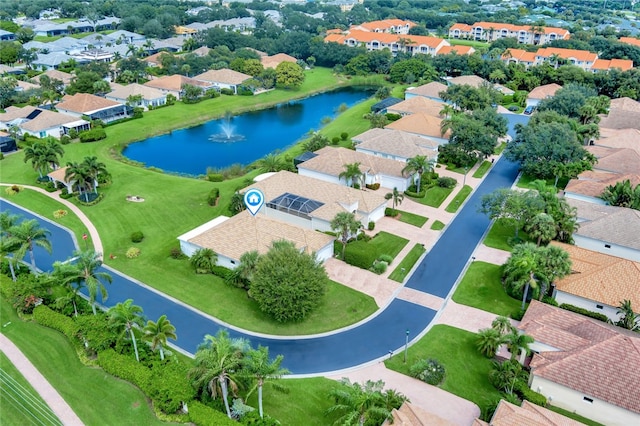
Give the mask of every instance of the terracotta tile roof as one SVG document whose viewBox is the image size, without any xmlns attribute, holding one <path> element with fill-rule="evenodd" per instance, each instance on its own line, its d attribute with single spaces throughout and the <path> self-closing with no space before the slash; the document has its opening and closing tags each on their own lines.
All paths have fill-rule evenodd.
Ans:
<svg viewBox="0 0 640 426">
<path fill-rule="evenodd" d="M 353 29 L 343 34 L 328 34 L 323 41 L 328 42 L 332 42 L 343 43 L 347 40 L 351 39 L 358 43 L 370 43 L 374 41 L 389 45 L 395 43 L 400 43 L 401 39 L 408 44 L 414 46 L 424 45 L 434 49 L 438 48 L 444 41 L 446 46 L 448 44 L 444 39 L 436 37 L 426 36 L 405 35 L 380 32 L 372 32 Z"/>
<path fill-rule="evenodd" d="M 506 50 L 502 57 L 503 60 L 513 59 L 521 62 L 534 63 L 536 59 L 536 53 L 527 51 L 520 49 L 511 48 Z"/>
<path fill-rule="evenodd" d="M 595 141 L 595 146 L 601 146 L 611 148 L 627 148 L 632 149 L 639 153 L 640 153 L 640 130 L 636 129 L 607 129 L 601 128 L 601 139 Z"/>
<path fill-rule="evenodd" d="M 631 300 L 633 307 L 640 307 L 640 263 L 618 257 L 608 255 L 571 245 L 555 242 L 550 243 L 562 248 L 568 252 L 572 263 L 572 273 L 555 283 L 558 290 L 611 306 L 616 307 L 623 300 Z"/>
<path fill-rule="evenodd" d="M 410 29 L 412 27 L 418 25 L 413 22 L 399 19 L 385 19 L 387 20 L 382 20 L 367 22 L 356 26 L 356 28 L 361 28 L 367 31 L 373 31 L 380 30 L 385 31 L 389 30 L 393 27 L 402 27 L 408 25 Z"/>
<path fill-rule="evenodd" d="M 253 77 L 252 76 L 242 73 L 229 69 L 221 69 L 219 70 L 209 70 L 201 74 L 194 76 L 194 79 L 214 83 L 219 83 L 237 85 Z"/>
<path fill-rule="evenodd" d="M 87 93 L 78 93 L 72 96 L 68 95 L 64 97 L 62 102 L 58 103 L 55 107 L 59 110 L 71 111 L 77 113 L 84 114 L 121 105 L 117 102 Z"/>
<path fill-rule="evenodd" d="M 60 80 L 66 85 L 70 84 L 72 79 L 75 76 L 69 73 L 68 73 L 53 69 L 49 69 L 42 74 L 40 75 L 45 75 L 52 79 L 56 79 Z M 37 76 L 33 78 L 36 80 L 39 81 L 39 76 Z"/>
<path fill-rule="evenodd" d="M 634 149 L 624 148 L 610 148 L 608 154 L 599 158 L 596 164 L 594 165 L 594 169 L 599 170 L 624 174 L 631 173 L 636 173 L 640 172 L 640 153 Z M 590 152 L 592 147 L 587 147 Z M 601 151 L 603 147 L 599 147 Z"/>
<path fill-rule="evenodd" d="M 169 76 L 165 76 L 155 79 L 149 81 L 144 84 L 146 86 L 160 89 L 164 90 L 177 91 L 181 91 L 183 86 L 188 84 L 189 85 L 198 86 L 204 88 L 211 86 L 204 82 L 180 75 L 176 74 Z"/>
<path fill-rule="evenodd" d="M 201 247 L 209 248 L 220 254 L 238 261 L 244 253 L 255 250 L 262 254 L 266 253 L 274 241 L 285 240 L 291 241 L 300 249 L 304 248 L 307 253 L 316 252 L 332 242 L 335 238 L 323 233 L 309 229 L 305 229 L 260 215 L 253 217 L 246 210 L 189 239 L 189 241 Z"/>
<path fill-rule="evenodd" d="M 437 54 L 439 55 L 455 53 L 459 55 L 472 55 L 476 50 L 470 46 L 456 45 L 453 46 L 444 46 L 438 50 Z"/>
<path fill-rule="evenodd" d="M 191 52 L 192 53 L 198 56 L 202 57 L 207 56 L 211 49 L 206 46 L 202 46 L 196 49 Z"/>
<path fill-rule="evenodd" d="M 490 30 L 488 29 L 493 27 L 494 31 L 499 31 L 503 29 L 506 29 L 512 32 L 524 31 L 533 33 L 532 29 L 532 25 L 518 25 L 506 23 L 490 22 L 477 22 L 471 26 L 472 28 L 476 27 L 480 27 L 486 30 Z M 562 37 L 568 36 L 570 34 L 568 30 L 562 28 L 554 27 L 541 27 L 544 34 L 552 34 L 554 33 L 559 35 Z"/>
<path fill-rule="evenodd" d="M 345 38 L 346 40 L 346 35 L 341 32 L 333 32 L 327 34 L 324 39 L 324 42 L 328 43 L 329 42 L 333 42 L 341 44 L 344 44 Z"/>
<path fill-rule="evenodd" d="M 442 119 L 423 113 L 415 113 L 401 118 L 398 120 L 389 124 L 384 128 L 395 130 L 400 130 L 420 135 L 442 139 L 449 139 L 451 132 L 449 129 L 443 136 L 440 130 Z"/>
<path fill-rule="evenodd" d="M 294 57 L 283 53 L 279 53 L 271 56 L 261 56 L 260 60 L 262 64 L 265 68 L 275 68 L 282 62 L 288 62 L 295 63 L 298 61 Z"/>
<path fill-rule="evenodd" d="M 626 129 L 631 128 L 640 130 L 640 111 L 636 111 L 624 109 L 610 109 L 608 115 L 603 117 L 599 124 L 601 128 L 618 129 Z"/>
<path fill-rule="evenodd" d="M 344 165 L 356 163 L 360 163 L 360 170 L 364 173 L 371 175 L 382 174 L 395 177 L 405 178 L 402 172 L 407 163 L 399 161 L 371 155 L 340 147 L 335 148 L 331 147 L 325 147 L 315 152 L 317 156 L 299 165 L 299 168 L 311 170 L 337 177 L 345 170 Z"/>
<path fill-rule="evenodd" d="M 398 409 L 393 409 L 391 419 L 384 422 L 383 426 L 395 425 L 406 426 L 454 426 L 455 424 L 421 408 L 407 401 Z"/>
<path fill-rule="evenodd" d="M 28 105 L 22 108 L 11 106 L 6 108 L 4 113 L 0 113 L 0 122 L 8 122 L 13 120 L 17 118 L 25 118 L 30 114 L 38 108 Z"/>
<path fill-rule="evenodd" d="M 444 42 L 446 43 L 442 47 L 448 46 L 448 42 L 441 38 L 429 36 L 406 35 L 402 36 L 399 36 L 399 38 L 408 39 L 414 43 L 410 43 L 418 46 L 423 45 L 436 49 Z"/>
<path fill-rule="evenodd" d="M 265 196 L 266 203 L 286 193 L 290 193 L 324 203 L 324 205 L 312 212 L 311 216 L 328 221 L 332 220 L 336 213 L 348 210 L 343 206 L 357 203 L 357 211 L 370 213 L 387 202 L 383 194 L 365 190 L 360 190 L 337 184 L 327 182 L 286 171 L 281 171 L 269 177 L 248 187 L 261 189 Z"/>
<path fill-rule="evenodd" d="M 387 112 L 392 113 L 403 114 L 424 113 L 436 117 L 441 117 L 440 113 L 444 104 L 422 96 L 415 96 L 400 102 L 387 108 Z"/>
<path fill-rule="evenodd" d="M 640 39 L 631 37 L 621 37 L 619 40 L 620 42 L 640 47 Z"/>
<path fill-rule="evenodd" d="M 61 182 L 68 182 L 65 178 L 67 167 L 61 167 L 47 174 L 47 176 L 48 176 L 56 181 Z"/>
<path fill-rule="evenodd" d="M 163 92 L 158 89 L 140 84 L 133 83 L 128 85 L 118 88 L 107 94 L 106 96 L 110 98 L 114 98 L 126 100 L 129 96 L 136 95 L 142 95 L 143 99 L 150 100 L 161 98 L 163 98 L 166 96 Z"/>
<path fill-rule="evenodd" d="M 550 97 L 554 96 L 557 91 L 562 88 L 562 86 L 553 82 L 552 84 L 543 85 L 535 88 L 528 94 L 527 99 L 539 99 L 541 100 Z"/>
<path fill-rule="evenodd" d="M 436 158 L 438 145 L 437 143 L 428 139 L 409 133 L 397 130 L 385 129 L 379 129 L 375 128 L 365 132 L 352 138 L 354 141 L 359 142 L 356 146 L 356 150 L 364 150 L 391 155 L 408 159 L 420 155 L 426 156 L 430 159 Z"/>
<path fill-rule="evenodd" d="M 628 97 L 622 97 L 620 98 L 612 99 L 610 103 L 610 110 L 614 109 L 615 110 L 622 110 L 640 112 L 640 102 L 637 101 Z"/>
<path fill-rule="evenodd" d="M 577 210 L 577 216 L 579 221 L 589 221 L 596 220 L 616 212 L 624 208 L 600 204 L 584 201 L 572 198 L 565 197 L 565 199 L 569 205 Z"/>
<path fill-rule="evenodd" d="M 522 402 L 522 406 L 520 407 L 501 399 L 488 425 L 493 426 L 582 426 L 582 423 L 576 421 L 547 409 L 530 403 L 526 400 Z"/>
<path fill-rule="evenodd" d="M 17 87 L 23 90 L 37 89 L 41 86 L 38 84 L 25 81 L 17 80 L 16 83 L 17 83 Z"/>
<path fill-rule="evenodd" d="M 594 62 L 597 58 L 597 54 L 595 53 L 583 50 L 547 47 L 543 48 L 539 48 L 535 55 L 547 59 L 554 55 L 566 60 L 573 59 L 578 61 L 589 62 Z"/>
<path fill-rule="evenodd" d="M 451 85 L 468 85 L 477 88 L 481 87 L 483 85 L 487 84 L 492 85 L 488 81 L 478 76 L 474 75 L 466 75 L 452 78 L 448 80 Z"/>
<path fill-rule="evenodd" d="M 432 82 L 413 88 L 406 89 L 406 93 L 409 93 L 421 96 L 433 98 L 440 98 L 440 92 L 446 91 L 447 87 L 445 84 L 438 82 Z"/>
<path fill-rule="evenodd" d="M 472 26 L 467 24 L 461 23 L 455 23 L 450 27 L 449 31 L 458 30 L 461 32 L 466 33 L 464 32 L 469 32 L 472 30 Z"/>
<path fill-rule="evenodd" d="M 78 121 L 78 117 L 71 116 L 66 114 L 47 110 L 41 110 L 40 114 L 35 118 L 21 124 L 20 123 L 20 128 L 32 132 L 37 132 L 47 130 L 67 124 L 73 123 Z"/>
<path fill-rule="evenodd" d="M 609 59 L 611 60 L 597 58 L 591 67 L 591 70 L 603 70 L 618 69 L 622 71 L 626 71 L 633 68 L 633 61 L 625 59 Z"/>
<path fill-rule="evenodd" d="M 565 192 L 584 195 L 599 198 L 608 186 L 612 186 L 619 182 L 629 180 L 633 188 L 634 187 L 640 184 L 640 174 L 601 173 L 592 173 L 585 174 L 586 178 L 581 174 L 578 179 L 572 179 L 565 188 Z"/>
<path fill-rule="evenodd" d="M 586 237 L 615 244 L 636 250 L 640 250 L 640 238 L 637 237 L 640 235 L 640 211 L 627 208 L 621 208 L 620 210 L 604 217 L 587 222 L 581 223 L 579 230 L 574 234 Z"/>
</svg>

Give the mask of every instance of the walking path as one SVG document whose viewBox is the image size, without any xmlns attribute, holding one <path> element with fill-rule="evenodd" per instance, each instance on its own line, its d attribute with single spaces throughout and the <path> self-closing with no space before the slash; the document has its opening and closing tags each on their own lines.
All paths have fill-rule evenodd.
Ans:
<svg viewBox="0 0 640 426">
<path fill-rule="evenodd" d="M 83 423 L 66 402 L 46 379 L 24 355 L 14 343 L 3 334 L 0 334 L 0 346 L 3 352 L 38 393 L 47 404 L 62 423 L 66 426 L 84 425 Z"/>
</svg>

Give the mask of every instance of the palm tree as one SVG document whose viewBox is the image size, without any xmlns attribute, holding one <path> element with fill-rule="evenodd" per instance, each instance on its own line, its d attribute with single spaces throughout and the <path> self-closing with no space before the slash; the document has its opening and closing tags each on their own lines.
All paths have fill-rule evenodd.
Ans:
<svg viewBox="0 0 640 426">
<path fill-rule="evenodd" d="M 528 293 L 530 287 L 537 291 L 539 286 L 535 274 L 538 265 L 537 246 L 532 243 L 524 243 L 516 246 L 513 251 L 504 268 L 505 285 L 514 287 L 515 292 L 524 286 L 522 305 L 521 309 L 524 310 Z"/>
<path fill-rule="evenodd" d="M 498 316 L 492 321 L 491 328 L 499 332 L 501 336 L 510 333 L 514 328 L 509 318 L 504 316 Z"/>
<path fill-rule="evenodd" d="M 94 315 L 96 315 L 96 298 L 99 291 L 103 301 L 107 299 L 108 294 L 103 282 L 112 283 L 112 276 L 106 272 L 101 272 L 97 270 L 102 264 L 101 255 L 92 250 L 74 252 L 75 264 L 73 264 L 74 268 L 68 271 L 65 280 L 66 283 L 75 283 L 80 288 L 83 286 L 87 288 L 92 309 Z"/>
<path fill-rule="evenodd" d="M 518 362 L 512 361 L 501 362 L 493 362 L 493 368 L 489 373 L 489 380 L 494 387 L 508 394 L 513 394 L 514 389 L 518 382 L 526 378 L 526 373 Z"/>
<path fill-rule="evenodd" d="M 42 179 L 49 171 L 49 170 L 58 168 L 60 162 L 60 158 L 65 154 L 61 144 L 51 137 L 44 140 L 36 142 L 32 145 L 25 148 L 25 153 L 24 162 L 31 161 L 33 167 L 39 174 Z"/>
<path fill-rule="evenodd" d="M 620 320 L 616 322 L 616 326 L 622 327 L 629 330 L 636 331 L 640 330 L 640 315 L 633 312 L 631 301 L 626 299 L 621 302 L 617 310 L 617 314 L 620 315 Z"/>
<path fill-rule="evenodd" d="M 370 419 L 387 419 L 391 416 L 391 412 L 386 408 L 386 400 L 382 393 L 384 383 L 381 381 L 374 382 L 370 380 L 363 385 L 356 383 L 350 383 L 348 379 L 344 378 L 341 382 L 341 386 L 331 389 L 330 396 L 336 403 L 326 411 L 327 415 L 337 412 L 343 414 L 334 424 L 363 426 Z"/>
<path fill-rule="evenodd" d="M 222 395 L 227 415 L 231 419 L 231 413 L 228 400 L 229 389 L 236 395 L 238 387 L 236 380 L 236 374 L 242 363 L 244 342 L 231 340 L 226 330 L 222 329 L 215 336 L 206 335 L 203 343 L 198 349 L 195 356 L 195 366 L 190 370 L 188 375 L 194 385 L 201 393 L 209 392 L 214 400 L 218 395 Z"/>
<path fill-rule="evenodd" d="M 128 334 L 133 344 L 136 359 L 139 363 L 139 356 L 136 338 L 134 332 L 134 327 L 142 327 L 144 324 L 144 319 L 142 315 L 143 309 L 139 306 L 133 304 L 133 299 L 128 299 L 124 302 L 118 303 L 117 305 L 109 309 L 108 313 L 109 319 L 109 323 L 111 327 L 119 330 L 124 334 Z"/>
<path fill-rule="evenodd" d="M 65 171 L 65 181 L 68 182 L 75 181 L 77 188 L 81 197 L 84 192 L 85 202 L 89 202 L 89 191 L 93 186 L 93 180 L 90 172 L 86 165 L 87 164 L 74 162 L 75 163 L 67 163 L 67 168 Z"/>
<path fill-rule="evenodd" d="M 159 350 L 161 360 L 165 360 L 164 353 L 164 349 L 167 345 L 167 339 L 177 340 L 177 336 L 175 333 L 175 327 L 170 322 L 165 315 L 161 315 L 156 322 L 149 320 L 143 330 L 143 335 L 142 339 L 150 344 L 152 351 Z"/>
<path fill-rule="evenodd" d="M 65 293 L 56 299 L 55 302 L 57 307 L 61 308 L 70 303 L 72 304 L 74 311 L 74 316 L 78 317 L 78 307 L 77 303 L 80 298 L 80 290 L 84 283 L 78 277 L 78 273 L 76 265 L 68 262 L 55 262 L 53 265 L 53 270 L 52 275 L 61 285 Z"/>
<path fill-rule="evenodd" d="M 428 172 L 432 172 L 434 167 L 434 160 L 430 159 L 428 160 L 426 156 L 416 156 L 409 159 L 406 164 L 402 171 L 403 174 L 417 174 L 416 192 L 420 192 L 421 186 L 421 178 L 423 173 Z"/>
<path fill-rule="evenodd" d="M 524 228 L 531 238 L 537 238 L 537 246 L 540 246 L 544 242 L 545 244 L 552 240 L 556 235 L 556 223 L 552 216 L 546 213 L 542 212 L 533 217 L 526 223 Z"/>
<path fill-rule="evenodd" d="M 277 154 L 270 153 L 258 161 L 257 164 L 261 171 L 266 172 L 277 172 L 283 169 L 283 163 L 279 156 L 275 155 Z"/>
<path fill-rule="evenodd" d="M 17 280 L 13 263 L 13 256 L 8 256 L 13 254 L 18 248 L 17 244 L 9 242 L 11 235 L 10 230 L 18 223 L 19 216 L 11 214 L 9 211 L 4 211 L 0 213 L 0 251 L 1 255 L 0 258 L 6 258 L 9 266 L 13 282 Z"/>
<path fill-rule="evenodd" d="M 340 240 L 343 246 L 342 251 L 342 260 L 345 260 L 346 245 L 348 241 L 362 226 L 361 222 L 356 219 L 354 214 L 349 212 L 338 212 L 330 223 L 331 229 L 339 233 Z"/>
<path fill-rule="evenodd" d="M 480 353 L 488 358 L 493 358 L 496 354 L 500 346 L 504 343 L 504 339 L 502 335 L 499 331 L 494 328 L 487 328 L 479 331 L 476 343 L 476 346 Z"/>
<path fill-rule="evenodd" d="M 257 350 L 250 350 L 243 360 L 243 369 L 244 373 L 255 379 L 256 383 L 252 390 L 247 394 L 247 398 L 257 387 L 258 393 L 259 416 L 263 419 L 263 388 L 265 381 L 279 378 L 284 375 L 290 372 L 286 369 L 280 367 L 283 359 L 283 355 L 278 355 L 273 361 L 269 357 L 269 352 L 267 347 L 259 346 Z"/>
<path fill-rule="evenodd" d="M 517 356 L 522 350 L 523 358 L 529 350 L 529 345 L 535 341 L 531 336 L 525 334 L 519 333 L 517 329 L 513 328 L 512 331 L 504 336 L 505 342 L 511 354 L 511 361 L 516 360 Z M 521 358 L 520 363 L 524 362 Z"/>
<path fill-rule="evenodd" d="M 439 113 L 439 115 L 444 117 L 445 119 L 449 119 L 455 111 L 454 107 L 452 105 L 448 104 L 445 103 Z"/>
<path fill-rule="evenodd" d="M 218 258 L 216 253 L 212 249 L 206 248 L 200 248 L 194 252 L 190 259 L 190 263 L 196 269 L 196 273 L 211 273 L 214 267 L 217 263 Z"/>
<path fill-rule="evenodd" d="M 360 185 L 360 183 L 364 175 L 360 169 L 361 163 L 357 162 L 349 164 L 344 164 L 343 166 L 345 170 L 338 175 L 339 179 L 344 179 L 346 184 L 354 188 L 356 184 Z"/>
<path fill-rule="evenodd" d="M 395 211 L 396 210 L 396 206 L 401 204 L 404 199 L 404 194 L 399 191 L 398 191 L 397 187 L 394 187 L 392 192 L 385 195 L 385 199 L 390 200 L 392 200 L 393 206 L 393 210 Z"/>
<path fill-rule="evenodd" d="M 109 175 L 108 174 L 106 167 L 104 163 L 98 161 L 96 156 L 89 157 L 85 157 L 83 162 L 81 163 L 85 168 L 87 172 L 88 177 L 92 179 L 93 191 L 97 194 L 98 179 L 101 176 Z"/>
<path fill-rule="evenodd" d="M 38 246 L 44 248 L 47 252 L 52 253 L 52 248 L 51 243 L 48 238 L 50 231 L 41 227 L 36 219 L 30 220 L 24 220 L 19 224 L 11 227 L 8 231 L 10 235 L 6 243 L 10 247 L 15 248 L 15 257 L 19 260 L 23 259 L 27 252 L 29 252 L 31 263 L 31 269 L 35 274 L 36 268 L 34 252 L 34 246 Z"/>
</svg>

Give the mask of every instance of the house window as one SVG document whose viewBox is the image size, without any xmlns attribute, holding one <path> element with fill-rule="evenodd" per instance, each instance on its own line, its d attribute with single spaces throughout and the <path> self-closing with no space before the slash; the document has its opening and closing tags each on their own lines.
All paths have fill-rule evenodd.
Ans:
<svg viewBox="0 0 640 426">
<path fill-rule="evenodd" d="M 230 260 L 230 263 L 235 265 L 237 263 L 233 260 Z"/>
<path fill-rule="evenodd" d="M 603 309 L 603 305 L 597 304 L 596 307 L 598 309 Z"/>
<path fill-rule="evenodd" d="M 608 249 L 612 248 L 611 247 L 611 245 L 609 244 L 605 244 L 605 246 L 604 247 Z"/>
<path fill-rule="evenodd" d="M 584 398 L 583 396 L 583 401 L 588 403 L 591 404 L 593 403 L 593 399 L 585 396 Z"/>
</svg>

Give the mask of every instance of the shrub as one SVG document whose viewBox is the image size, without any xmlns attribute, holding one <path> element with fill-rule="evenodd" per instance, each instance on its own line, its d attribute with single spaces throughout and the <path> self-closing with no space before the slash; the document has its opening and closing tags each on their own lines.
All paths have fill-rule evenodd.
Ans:
<svg viewBox="0 0 640 426">
<path fill-rule="evenodd" d="M 220 93 L 224 95 L 233 96 L 235 94 L 233 90 L 229 88 L 222 88 L 221 90 L 220 88 Z"/>
<path fill-rule="evenodd" d="M 247 412 L 240 420 L 241 425 L 270 426 L 280 426 L 282 423 L 264 413 L 264 418 L 260 418 L 259 412 L 255 410 Z"/>
<path fill-rule="evenodd" d="M 408 190 L 405 190 L 405 194 L 410 197 L 417 198 L 424 198 L 426 194 L 426 191 L 424 191 L 416 192 L 410 189 L 406 189 Z M 411 188 L 415 189 L 415 185 Z"/>
<path fill-rule="evenodd" d="M 140 255 L 141 251 L 139 248 L 135 247 L 130 247 L 126 252 L 126 257 L 131 259 L 136 258 Z"/>
<path fill-rule="evenodd" d="M 181 250 L 179 247 L 172 247 L 170 251 L 170 257 L 174 259 L 183 259 L 187 257 Z"/>
<path fill-rule="evenodd" d="M 388 121 L 391 122 L 399 120 L 401 118 L 401 114 L 387 113 L 385 115 Z"/>
<path fill-rule="evenodd" d="M 559 307 L 563 309 L 583 315 L 604 322 L 608 322 L 608 318 L 606 315 L 596 312 L 591 311 L 572 305 L 562 303 Z"/>
<path fill-rule="evenodd" d="M 333 137 L 331 141 L 332 145 L 338 145 L 339 141 L 340 143 L 340 138 L 338 137 Z"/>
<path fill-rule="evenodd" d="M 100 128 L 93 128 L 93 129 L 80 133 L 79 137 L 81 142 L 84 143 L 96 141 L 101 140 L 106 138 L 106 133 L 104 129 Z"/>
<path fill-rule="evenodd" d="M 231 409 L 231 414 L 232 418 L 239 420 L 243 419 L 247 414 L 255 410 L 254 408 L 244 403 L 241 398 L 234 398 L 233 403 Z"/>
<path fill-rule="evenodd" d="M 215 206 L 218 198 L 219 196 L 219 189 L 215 186 L 209 193 L 207 197 L 207 204 L 211 206 Z"/>
<path fill-rule="evenodd" d="M 365 184 L 366 188 L 373 190 L 378 190 L 380 187 L 380 183 L 374 183 L 372 184 Z"/>
<path fill-rule="evenodd" d="M 372 238 L 372 237 L 364 233 L 359 233 L 356 238 L 357 241 L 363 241 L 367 242 L 371 240 Z"/>
<path fill-rule="evenodd" d="M 369 221 L 367 228 L 370 231 L 374 230 L 375 226 L 375 222 L 373 221 Z"/>
<path fill-rule="evenodd" d="M 441 177 L 437 178 L 437 184 L 439 187 L 448 188 L 454 188 L 457 184 L 457 183 L 456 179 L 449 177 Z"/>
<path fill-rule="evenodd" d="M 62 314 L 54 311 L 47 306 L 43 305 L 39 305 L 33 309 L 34 318 L 36 322 L 42 325 L 56 330 L 62 333 L 71 340 L 75 339 L 78 332 L 78 326 L 73 319 Z"/>
<path fill-rule="evenodd" d="M 351 265 L 364 269 L 368 269 L 372 267 L 375 259 L 371 257 L 370 253 L 360 250 L 347 250 L 345 254 L 345 262 Z"/>
<path fill-rule="evenodd" d="M 170 414 L 174 413 L 180 409 L 183 401 L 191 401 L 195 396 L 195 391 L 187 378 L 189 368 L 175 359 L 169 362 L 159 363 L 155 363 L 152 369 L 152 374 L 149 383 L 149 395 L 154 401 L 154 405 L 165 413 Z"/>
<path fill-rule="evenodd" d="M 510 314 L 511 318 L 517 321 L 523 320 L 522 319 L 523 317 L 526 311 L 527 310 L 520 309 L 520 308 Z"/>
<path fill-rule="evenodd" d="M 131 234 L 131 241 L 134 243 L 139 243 L 143 241 L 144 237 L 144 236 L 143 232 L 139 231 L 136 231 Z"/>
<path fill-rule="evenodd" d="M 63 199 L 68 199 L 74 196 L 73 195 L 73 194 L 68 192 L 68 191 L 66 188 L 62 190 L 59 196 Z"/>
<path fill-rule="evenodd" d="M 387 271 L 388 263 L 383 261 L 375 261 L 373 264 L 372 268 L 371 268 L 373 272 L 379 275 Z"/>
<path fill-rule="evenodd" d="M 393 260 L 393 257 L 389 255 L 385 254 L 381 254 L 378 258 L 379 261 L 382 261 L 388 263 L 386 264 L 391 264 Z"/>
<path fill-rule="evenodd" d="M 223 279 L 227 280 L 233 272 L 231 269 L 222 266 L 216 265 L 215 265 L 211 267 L 211 273 Z"/>
<path fill-rule="evenodd" d="M 444 366 L 434 359 L 428 358 L 430 359 L 423 359 L 418 361 L 411 366 L 409 372 L 411 376 L 432 385 L 437 386 L 445 379 L 445 370 Z"/>
<path fill-rule="evenodd" d="M 233 420 L 228 418 L 227 415 L 203 404 L 197 401 L 193 401 L 188 404 L 189 414 L 189 420 L 197 426 L 237 426 L 237 423 Z"/>
<path fill-rule="evenodd" d="M 515 387 L 515 392 L 524 400 L 526 400 L 534 404 L 544 407 L 547 405 L 547 398 L 543 395 L 530 389 L 526 382 L 518 381 Z"/>
<path fill-rule="evenodd" d="M 62 209 L 58 209 L 53 212 L 53 215 L 55 219 L 59 219 L 67 215 L 68 213 L 66 210 Z"/>
<path fill-rule="evenodd" d="M 542 302 L 550 305 L 558 307 L 559 305 L 557 301 L 552 297 L 548 296 L 544 296 L 542 299 Z"/>
<path fill-rule="evenodd" d="M 149 394 L 150 387 L 149 384 L 152 377 L 152 373 L 150 369 L 137 361 L 133 357 L 117 353 L 112 349 L 108 349 L 98 354 L 98 364 L 105 372 L 122 379 L 130 382 L 138 387 L 144 392 Z"/>
<path fill-rule="evenodd" d="M 207 179 L 211 182 L 220 182 L 224 181 L 224 177 L 222 174 L 216 173 L 210 173 L 208 174 L 207 175 Z"/>
<path fill-rule="evenodd" d="M 340 134 L 340 138 L 344 141 L 346 141 L 348 138 L 348 134 L 347 132 L 343 132 Z"/>
<path fill-rule="evenodd" d="M 90 356 L 111 348 L 116 344 L 119 336 L 115 334 L 108 321 L 105 313 L 100 312 L 96 315 L 88 314 L 78 316 L 75 321 L 78 325 L 79 331 L 79 335 L 84 344 L 85 352 Z M 88 306 L 83 306 L 86 307 L 88 312 Z"/>
<path fill-rule="evenodd" d="M 398 215 L 398 211 L 392 208 L 387 207 L 386 209 L 385 207 L 385 216 L 390 217 L 395 217 Z"/>
</svg>

